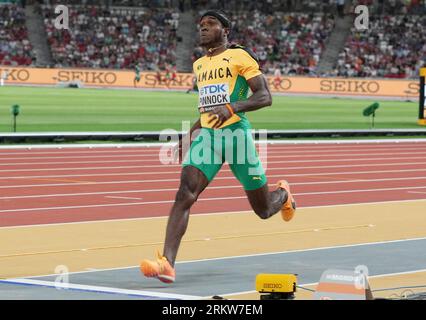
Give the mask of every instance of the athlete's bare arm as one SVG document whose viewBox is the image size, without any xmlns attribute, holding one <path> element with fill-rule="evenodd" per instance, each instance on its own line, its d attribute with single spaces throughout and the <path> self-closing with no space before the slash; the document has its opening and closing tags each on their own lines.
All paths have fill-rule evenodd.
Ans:
<svg viewBox="0 0 426 320">
<path fill-rule="evenodd" d="M 189 135 L 191 143 L 196 137 L 197 137 L 201 128 L 201 122 L 199 118 L 193 125 L 187 135 Z M 185 139 L 185 137 L 182 137 L 177 145 L 174 150 L 175 158 L 176 161 L 183 159 L 185 155 L 182 152 L 183 139 Z"/>
<path fill-rule="evenodd" d="M 265 77 L 263 74 L 252 78 L 247 81 L 248 84 L 253 94 L 245 101 L 239 101 L 233 104 L 232 106 L 234 113 L 241 112 L 245 112 L 254 111 L 270 105 L 272 104 L 272 97 Z M 231 113 L 225 105 L 222 105 L 215 109 L 210 113 L 212 114 L 208 124 L 215 123 L 213 128 L 218 128 L 227 120 L 233 115 Z"/>
<path fill-rule="evenodd" d="M 234 112 L 245 112 L 254 111 L 270 105 L 272 104 L 272 97 L 265 77 L 263 74 L 252 78 L 247 81 L 251 90 L 253 94 L 245 101 L 237 101 L 233 106 Z"/>
</svg>

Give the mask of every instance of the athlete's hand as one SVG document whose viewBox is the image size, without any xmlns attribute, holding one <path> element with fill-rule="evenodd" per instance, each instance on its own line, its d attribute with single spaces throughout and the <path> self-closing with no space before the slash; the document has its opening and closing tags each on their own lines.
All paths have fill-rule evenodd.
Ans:
<svg viewBox="0 0 426 320">
<path fill-rule="evenodd" d="M 212 128 L 217 129 L 226 121 L 231 118 L 234 113 L 233 110 L 231 113 L 232 107 L 229 103 L 228 106 L 224 104 L 225 105 L 219 105 L 209 113 L 209 119 L 208 124 L 211 125 L 212 123 Z"/>
</svg>

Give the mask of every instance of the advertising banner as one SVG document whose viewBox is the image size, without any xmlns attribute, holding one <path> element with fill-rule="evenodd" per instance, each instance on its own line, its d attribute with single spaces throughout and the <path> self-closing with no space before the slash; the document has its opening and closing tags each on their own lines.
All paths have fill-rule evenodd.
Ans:
<svg viewBox="0 0 426 320">
<path fill-rule="evenodd" d="M 313 94 L 339 96 L 370 96 L 385 97 L 408 98 L 418 97 L 420 92 L 420 83 L 415 80 L 394 80 L 351 78 L 322 78 L 300 77 L 284 77 L 276 78 L 272 76 L 268 76 L 269 87 L 273 93 L 306 94 Z M 130 88 L 134 86 L 135 73 L 130 70 L 125 71 L 94 69 L 61 69 L 35 68 L 0 66 L 0 74 L 7 74 L 4 80 L 5 84 L 49 85 L 53 86 L 62 84 L 78 82 L 87 87 Z M 189 73 L 177 73 L 175 78 L 167 77 L 165 73 L 147 72 L 141 72 L 140 81 L 136 83 L 137 88 L 158 89 L 187 89 L 193 86 L 193 75 Z"/>
</svg>

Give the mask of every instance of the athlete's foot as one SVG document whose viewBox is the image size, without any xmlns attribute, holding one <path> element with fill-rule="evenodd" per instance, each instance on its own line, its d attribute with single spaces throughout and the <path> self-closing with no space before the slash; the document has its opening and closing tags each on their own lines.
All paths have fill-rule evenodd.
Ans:
<svg viewBox="0 0 426 320">
<path fill-rule="evenodd" d="M 280 188 L 286 191 L 287 195 L 287 199 L 284 203 L 281 209 L 281 214 L 284 221 L 290 221 L 294 216 L 296 209 L 296 204 L 294 199 L 290 191 L 290 187 L 287 181 L 285 180 L 279 180 L 277 184 L 277 188 Z"/>
<path fill-rule="evenodd" d="M 166 257 L 162 256 L 158 251 L 156 261 L 144 260 L 141 262 L 140 269 L 143 274 L 147 277 L 152 277 L 157 278 L 161 281 L 165 283 L 173 283 L 175 280 L 175 270 L 170 264 Z"/>
</svg>

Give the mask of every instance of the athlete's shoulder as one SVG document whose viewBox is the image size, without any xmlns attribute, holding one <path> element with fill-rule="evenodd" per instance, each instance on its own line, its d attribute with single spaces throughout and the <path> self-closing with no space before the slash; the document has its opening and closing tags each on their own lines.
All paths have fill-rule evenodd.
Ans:
<svg viewBox="0 0 426 320">
<path fill-rule="evenodd" d="M 235 50 L 241 50 L 246 53 L 250 55 L 257 63 L 259 63 L 259 59 L 257 55 L 251 49 L 241 45 L 237 44 L 231 44 L 228 48 L 228 49 Z"/>
<path fill-rule="evenodd" d="M 201 57 L 194 61 L 193 64 L 193 69 L 195 70 L 197 66 L 198 66 L 202 65 L 204 60 L 205 60 L 205 56 L 201 56 Z"/>
</svg>

